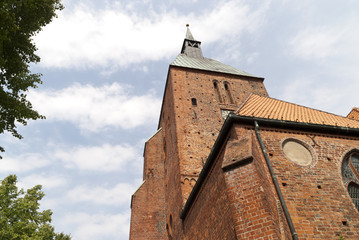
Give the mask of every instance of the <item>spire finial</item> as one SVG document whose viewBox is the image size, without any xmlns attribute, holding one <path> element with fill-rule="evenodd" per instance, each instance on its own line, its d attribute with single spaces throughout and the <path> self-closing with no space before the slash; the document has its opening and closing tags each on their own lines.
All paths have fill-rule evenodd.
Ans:
<svg viewBox="0 0 359 240">
<path fill-rule="evenodd" d="M 189 24 L 186 24 L 187 29 L 186 34 L 182 47 L 181 54 L 184 54 L 191 57 L 202 58 L 203 58 L 202 52 L 200 46 L 201 42 L 194 39 L 194 38 L 189 28 Z"/>
</svg>

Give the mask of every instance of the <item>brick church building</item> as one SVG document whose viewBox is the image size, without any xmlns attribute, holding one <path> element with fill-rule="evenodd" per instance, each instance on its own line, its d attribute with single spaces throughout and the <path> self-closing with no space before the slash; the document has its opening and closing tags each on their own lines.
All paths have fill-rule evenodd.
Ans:
<svg viewBox="0 0 359 240">
<path fill-rule="evenodd" d="M 201 42 L 194 39 L 188 27 L 180 54 L 169 67 L 157 132 L 146 142 L 144 152 L 143 183 L 132 196 L 130 240 L 171 239 L 188 240 L 209 239 L 359 239 L 359 120 L 359 109 L 354 108 L 348 116 L 344 117 L 305 107 L 269 97 L 261 78 L 208 58 L 202 57 Z"/>
</svg>

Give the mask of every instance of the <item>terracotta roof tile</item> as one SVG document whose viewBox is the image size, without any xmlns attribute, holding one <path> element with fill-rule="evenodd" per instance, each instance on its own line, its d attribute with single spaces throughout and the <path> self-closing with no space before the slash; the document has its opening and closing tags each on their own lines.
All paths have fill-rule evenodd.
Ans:
<svg viewBox="0 0 359 240">
<path fill-rule="evenodd" d="M 359 121 L 353 120 L 345 117 L 310 108 L 287 102 L 267 97 L 260 96 L 252 94 L 246 101 L 241 108 L 237 110 L 236 114 L 243 116 L 271 119 L 278 120 L 298 122 L 307 123 L 328 125 L 355 128 L 359 128 Z M 357 114 L 359 115 L 359 108 Z"/>
<path fill-rule="evenodd" d="M 359 120 L 359 108 L 354 107 L 351 111 L 347 116 L 347 118 L 356 119 L 354 120 Z"/>
</svg>

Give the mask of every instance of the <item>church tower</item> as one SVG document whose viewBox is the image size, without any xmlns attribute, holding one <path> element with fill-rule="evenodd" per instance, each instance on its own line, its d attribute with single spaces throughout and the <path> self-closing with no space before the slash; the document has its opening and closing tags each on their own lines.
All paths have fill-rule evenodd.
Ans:
<svg viewBox="0 0 359 240">
<path fill-rule="evenodd" d="M 144 158 L 144 183 L 133 196 L 132 201 L 131 231 L 130 239 L 145 239 L 135 237 L 138 231 L 143 232 L 148 224 L 149 219 L 136 220 L 138 216 L 152 215 L 148 212 L 160 203 L 160 213 L 153 211 L 153 216 L 162 216 L 163 223 L 148 228 L 163 230 L 166 224 L 166 237 L 172 235 L 181 236 L 182 227 L 179 215 L 203 167 L 227 115 L 235 110 L 252 94 L 263 96 L 269 96 L 263 84 L 263 78 L 255 76 L 230 66 L 209 58 L 203 57 L 200 41 L 195 40 L 187 24 L 187 30 L 181 51 L 174 61 L 170 64 L 166 84 L 159 121 L 158 131 L 146 144 Z M 145 194 L 140 196 L 145 188 L 152 189 L 148 194 L 151 198 Z M 155 145 L 156 151 L 149 153 L 149 145 Z M 137 223 L 140 229 L 134 230 Z M 149 182 L 153 182 L 157 179 L 155 184 Z"/>
</svg>

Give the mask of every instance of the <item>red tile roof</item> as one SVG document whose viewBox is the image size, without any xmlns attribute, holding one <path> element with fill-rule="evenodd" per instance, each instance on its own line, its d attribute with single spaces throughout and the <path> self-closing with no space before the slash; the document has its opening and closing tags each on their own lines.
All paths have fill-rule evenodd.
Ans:
<svg viewBox="0 0 359 240">
<path fill-rule="evenodd" d="M 359 120 L 359 108 L 354 107 L 351 111 L 347 116 L 347 118 L 356 119 L 354 120 Z"/>
<path fill-rule="evenodd" d="M 243 116 L 262 118 L 277 120 L 297 122 L 305 123 L 318 124 L 346 127 L 355 128 L 359 128 L 359 121 L 353 120 L 348 118 L 333 114 L 310 108 L 287 102 L 267 97 L 260 96 L 252 94 L 246 101 L 241 108 L 237 110 L 236 114 Z"/>
</svg>

